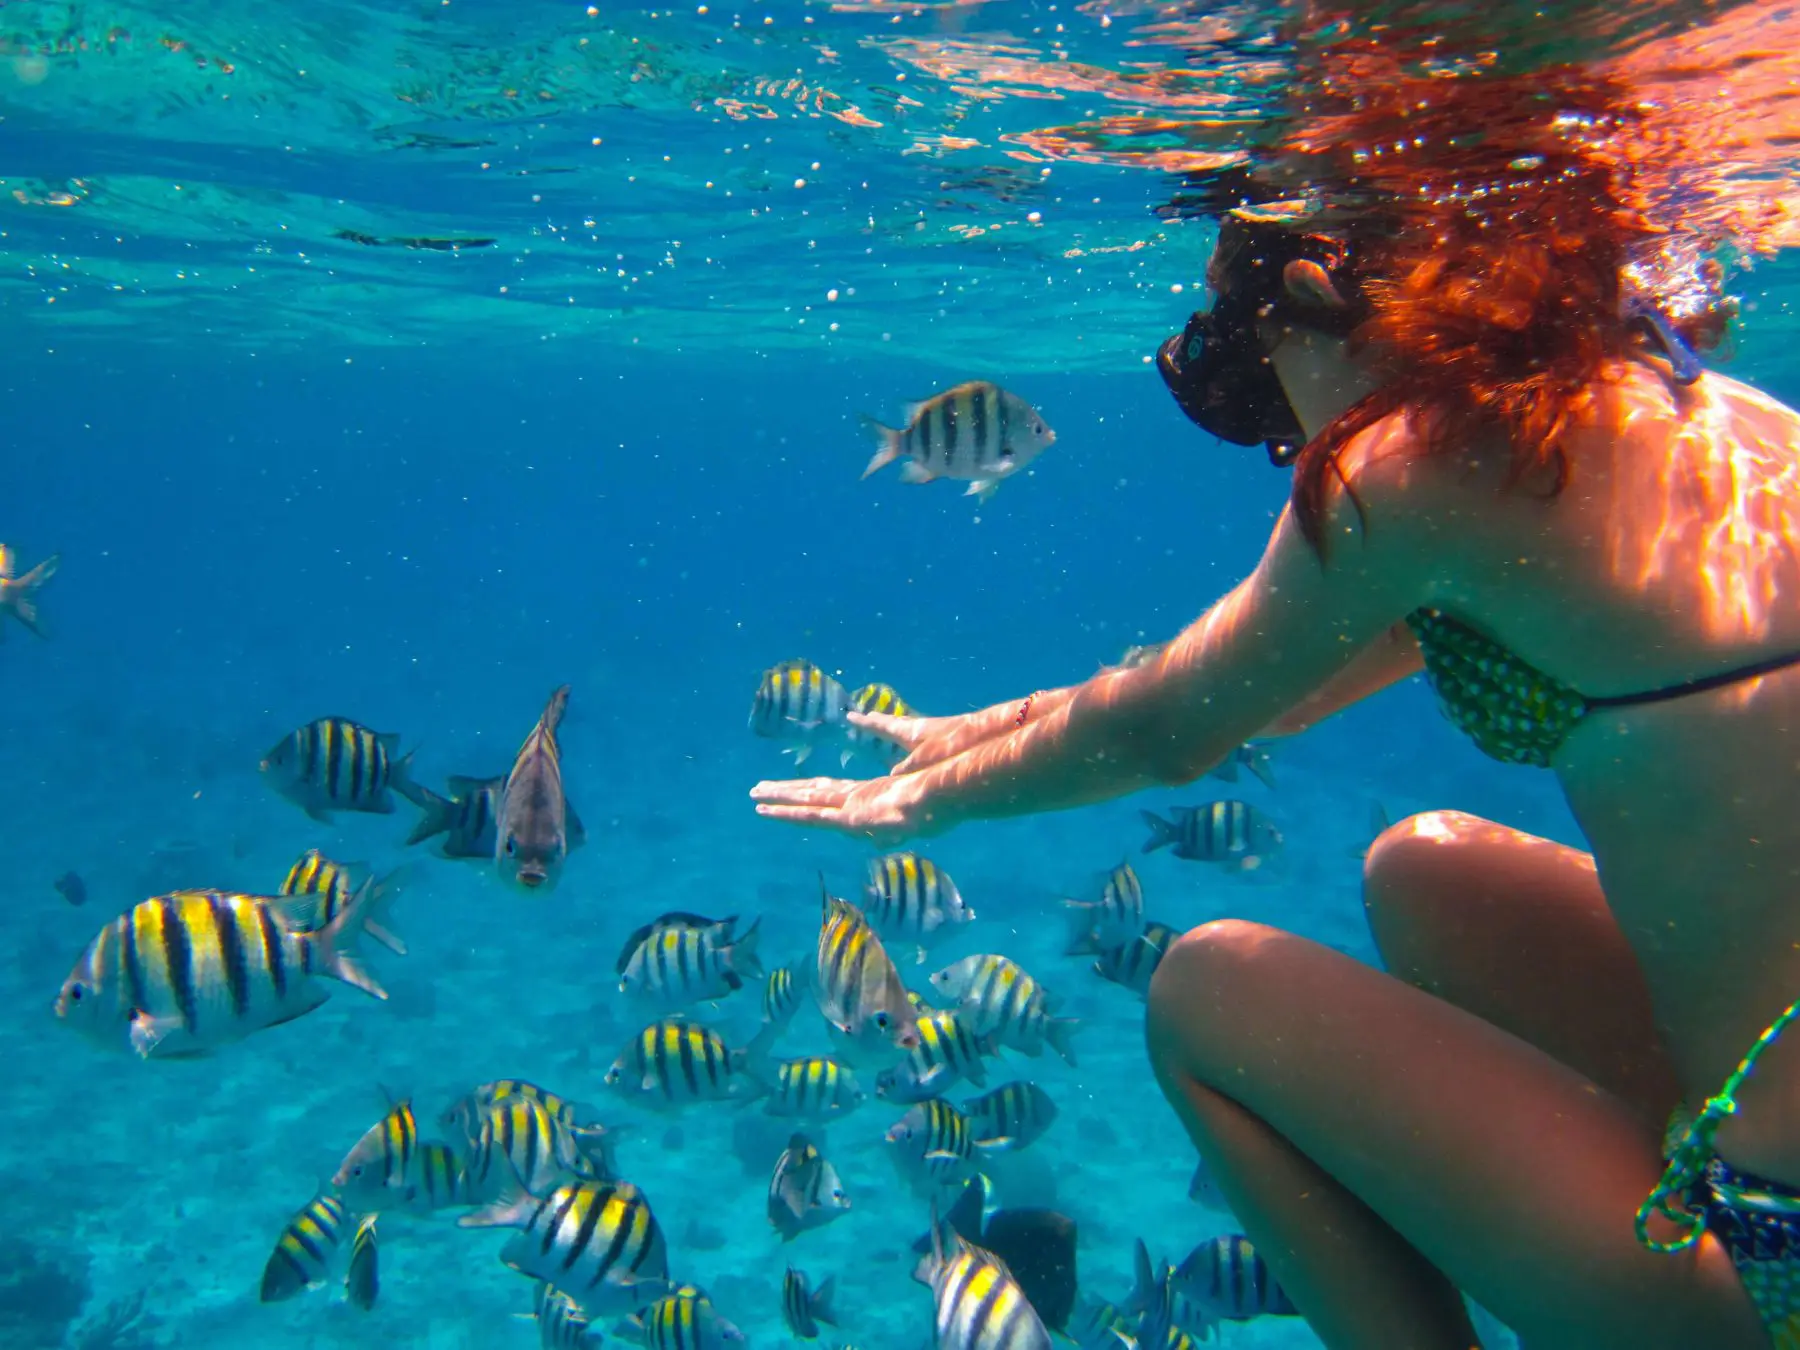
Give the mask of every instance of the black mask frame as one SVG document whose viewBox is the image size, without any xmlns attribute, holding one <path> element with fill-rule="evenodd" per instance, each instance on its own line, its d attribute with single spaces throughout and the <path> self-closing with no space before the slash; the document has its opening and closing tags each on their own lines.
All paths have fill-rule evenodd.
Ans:
<svg viewBox="0 0 1800 1350">
<path fill-rule="evenodd" d="M 1265 319 L 1290 315 L 1306 326 L 1345 336 L 1360 320 L 1360 305 L 1296 315 L 1285 286 L 1287 265 L 1300 260 L 1317 264 L 1329 277 L 1345 268 L 1344 250 L 1335 241 L 1227 216 L 1221 220 L 1219 242 L 1207 274 L 1216 297 L 1210 310 L 1194 312 L 1184 329 L 1161 344 L 1156 361 L 1157 369 L 1184 414 L 1200 428 L 1230 443 L 1247 446 L 1263 443 L 1272 464 L 1283 468 L 1296 460 L 1307 438 L 1265 351 L 1259 325 Z"/>
</svg>

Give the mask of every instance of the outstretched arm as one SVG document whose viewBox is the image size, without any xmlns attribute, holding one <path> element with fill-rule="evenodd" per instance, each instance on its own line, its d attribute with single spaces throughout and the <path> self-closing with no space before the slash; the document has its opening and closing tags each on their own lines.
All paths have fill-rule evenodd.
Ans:
<svg viewBox="0 0 1800 1350">
<path fill-rule="evenodd" d="M 829 780 L 761 784 L 753 793 L 765 815 L 888 838 L 942 831 L 963 820 L 1067 808 L 1161 784 L 1186 783 L 1218 763 L 1237 745 L 1322 691 L 1426 596 L 1417 552 L 1404 547 L 1374 549 L 1363 535 L 1333 531 L 1338 541 L 1328 564 L 1322 564 L 1287 512 L 1256 571 L 1171 644 L 1159 659 L 1136 669 L 1105 672 L 1077 687 L 1040 717 L 1035 706 L 1028 722 L 929 767 L 863 783 Z"/>
</svg>

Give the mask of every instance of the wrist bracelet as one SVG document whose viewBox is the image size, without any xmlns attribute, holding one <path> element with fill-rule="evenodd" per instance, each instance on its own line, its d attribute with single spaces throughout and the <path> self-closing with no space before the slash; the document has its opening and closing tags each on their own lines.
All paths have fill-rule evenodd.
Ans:
<svg viewBox="0 0 1800 1350">
<path fill-rule="evenodd" d="M 1015 718 L 1015 728 L 1022 727 L 1027 720 L 1032 703 L 1043 691 L 1038 689 L 1024 699 Z"/>
</svg>

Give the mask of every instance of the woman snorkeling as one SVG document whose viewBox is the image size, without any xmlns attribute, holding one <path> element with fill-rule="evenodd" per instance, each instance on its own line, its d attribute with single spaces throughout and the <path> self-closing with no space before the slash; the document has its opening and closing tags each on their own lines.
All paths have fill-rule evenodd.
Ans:
<svg viewBox="0 0 1800 1350">
<path fill-rule="evenodd" d="M 1281 930 L 1236 920 L 1203 924 L 1173 945 L 1151 988 L 1147 1041 L 1157 1076 L 1251 1238 L 1327 1346 L 1376 1350 L 1459 1350 L 1476 1344 L 1461 1291 L 1513 1326 L 1531 1349 L 1800 1346 L 1800 1033 L 1780 1036 L 1800 1004 L 1800 416 L 1757 390 L 1699 368 L 1728 315 L 1714 275 L 1652 225 L 1606 135 L 1634 117 L 1630 90 L 1568 71 L 1460 82 L 1398 72 L 1286 139 L 1278 170 L 1310 209 L 1228 213 L 1209 272 L 1216 303 L 1164 349 L 1160 367 L 1182 405 L 1204 428 L 1294 462 L 1293 496 L 1254 572 L 1148 663 L 955 718 L 855 718 L 911 750 L 890 777 L 759 784 L 761 814 L 888 840 L 1193 781 L 1265 729 L 1294 730 L 1423 668 L 1449 714 L 1490 755 L 1556 772 L 1592 855 L 1461 814 L 1429 812 L 1388 829 L 1366 859 L 1365 905 L 1387 972 Z"/>
</svg>

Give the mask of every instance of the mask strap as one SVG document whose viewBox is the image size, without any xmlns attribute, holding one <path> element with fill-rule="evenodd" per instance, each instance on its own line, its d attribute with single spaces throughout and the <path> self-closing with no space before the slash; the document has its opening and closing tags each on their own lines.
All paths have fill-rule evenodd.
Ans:
<svg viewBox="0 0 1800 1350">
<path fill-rule="evenodd" d="M 1643 331 L 1660 350 L 1670 365 L 1672 378 L 1676 384 L 1685 386 L 1696 382 L 1704 372 L 1704 366 L 1692 348 L 1680 335 L 1659 307 L 1643 295 L 1633 295 L 1622 304 L 1622 315 L 1629 327 Z"/>
</svg>

